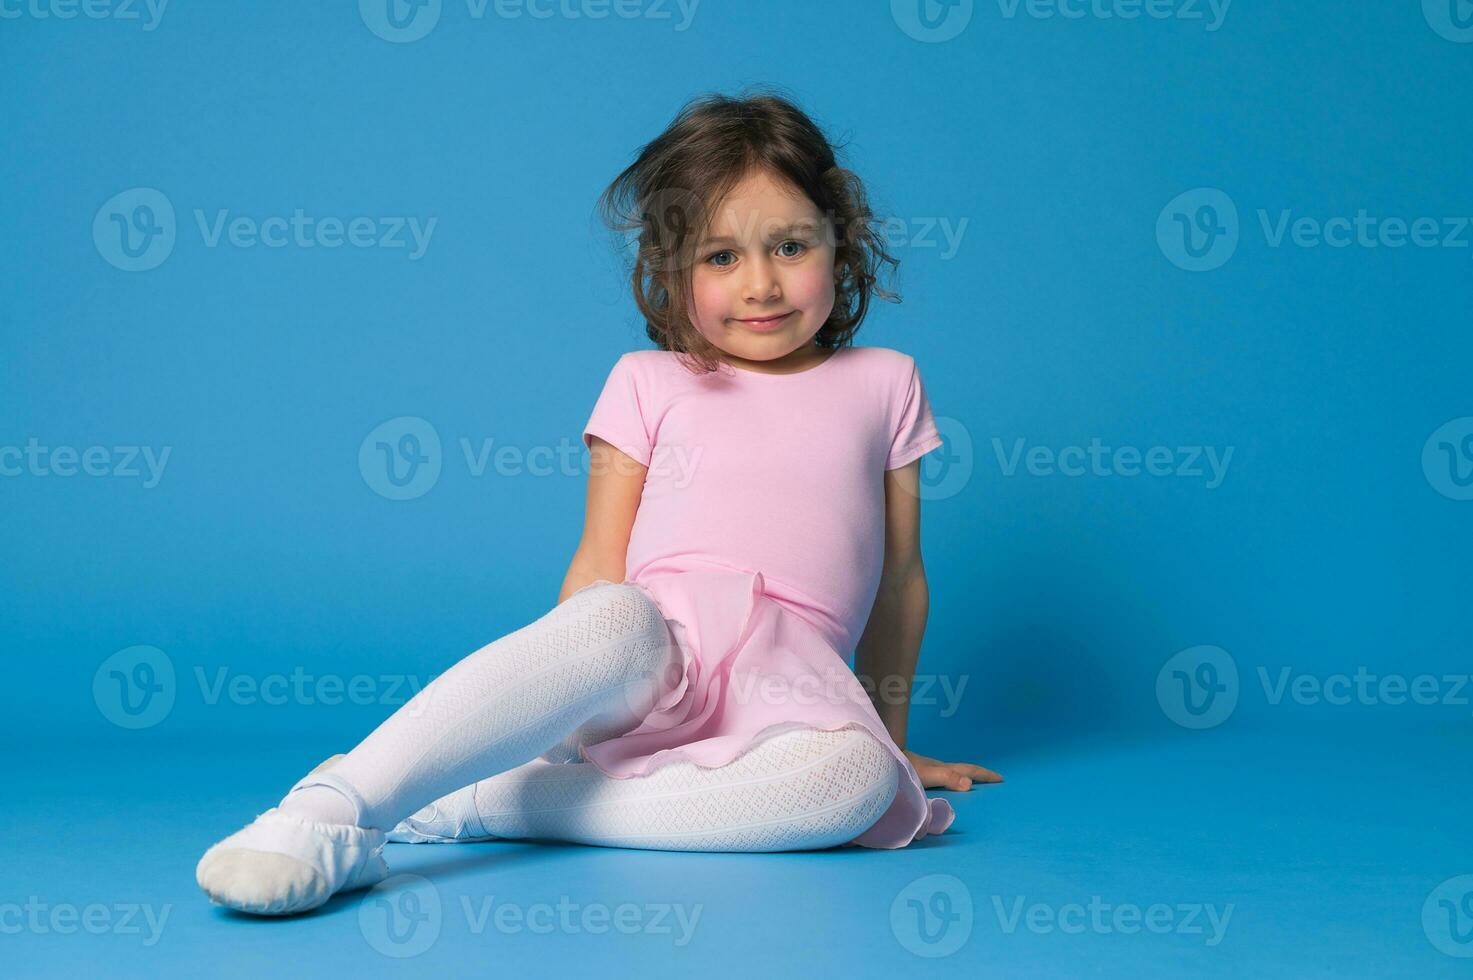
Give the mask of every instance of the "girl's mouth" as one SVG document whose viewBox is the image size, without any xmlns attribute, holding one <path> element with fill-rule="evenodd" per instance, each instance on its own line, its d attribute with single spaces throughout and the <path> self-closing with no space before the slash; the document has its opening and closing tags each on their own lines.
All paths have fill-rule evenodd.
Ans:
<svg viewBox="0 0 1473 980">
<path fill-rule="evenodd" d="M 776 316 L 759 319 L 742 319 L 738 320 L 752 330 L 765 331 L 772 330 L 783 324 L 795 311 L 790 311 Z"/>
</svg>

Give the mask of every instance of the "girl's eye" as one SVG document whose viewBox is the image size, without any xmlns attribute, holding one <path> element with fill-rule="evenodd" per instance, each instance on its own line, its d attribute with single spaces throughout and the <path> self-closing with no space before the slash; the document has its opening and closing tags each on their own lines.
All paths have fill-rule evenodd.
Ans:
<svg viewBox="0 0 1473 980">
<path fill-rule="evenodd" d="M 807 245 L 801 242 L 794 240 L 787 240 L 778 246 L 779 250 L 789 245 L 796 246 L 800 251 L 793 253 L 785 253 L 783 257 L 790 258 L 795 258 L 807 250 Z M 729 250 L 722 250 L 707 257 L 706 262 L 714 265 L 719 268 L 727 267 L 728 263 L 718 262 L 712 261 L 723 255 L 728 256 L 732 254 Z"/>
</svg>

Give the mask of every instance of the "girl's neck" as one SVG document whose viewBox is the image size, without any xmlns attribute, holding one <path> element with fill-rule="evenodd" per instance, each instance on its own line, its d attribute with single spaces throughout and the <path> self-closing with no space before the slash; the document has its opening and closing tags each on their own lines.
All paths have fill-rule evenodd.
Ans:
<svg viewBox="0 0 1473 980">
<path fill-rule="evenodd" d="M 748 360 L 722 351 L 722 359 L 733 368 L 764 374 L 787 374 L 798 373 L 813 368 L 835 352 L 822 349 L 811 341 L 779 358 L 767 360 Z"/>
</svg>

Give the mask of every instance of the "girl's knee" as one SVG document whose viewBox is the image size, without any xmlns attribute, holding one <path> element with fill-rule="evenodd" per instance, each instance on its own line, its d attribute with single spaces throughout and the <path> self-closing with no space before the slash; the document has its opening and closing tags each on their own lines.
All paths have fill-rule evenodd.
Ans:
<svg viewBox="0 0 1473 980">
<path fill-rule="evenodd" d="M 813 759 L 821 759 L 819 766 L 831 789 L 831 795 L 838 799 L 857 799 L 892 800 L 899 787 L 900 769 L 889 749 L 867 730 L 861 727 L 847 727 L 832 731 L 810 728 L 794 730 L 780 735 L 790 747 L 797 750 L 793 767 L 803 769 L 813 766 Z"/>
<path fill-rule="evenodd" d="M 632 583 L 597 583 L 577 597 L 581 601 L 576 611 L 581 615 L 602 621 L 615 629 L 632 633 L 665 631 L 666 623 L 662 612 L 646 592 Z"/>
<path fill-rule="evenodd" d="M 564 616 L 564 624 L 575 630 L 579 637 L 571 647 L 584 650 L 592 648 L 621 651 L 627 682 L 645 681 L 629 692 L 631 705 L 649 702 L 668 685 L 677 681 L 681 661 L 674 637 L 661 609 L 646 592 L 631 583 L 605 583 L 587 589 L 554 610 Z"/>
<path fill-rule="evenodd" d="M 893 798 L 899 787 L 900 769 L 892 754 L 877 738 L 864 729 L 845 729 L 843 742 L 836 757 L 849 775 L 850 786 L 856 796 L 889 800 Z"/>
</svg>

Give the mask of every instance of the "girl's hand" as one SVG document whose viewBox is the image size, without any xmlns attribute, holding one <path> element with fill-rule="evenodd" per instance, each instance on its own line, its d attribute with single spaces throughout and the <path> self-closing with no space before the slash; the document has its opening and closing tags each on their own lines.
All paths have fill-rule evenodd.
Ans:
<svg viewBox="0 0 1473 980">
<path fill-rule="evenodd" d="M 1003 778 L 1000 774 L 977 765 L 965 763 L 946 763 L 903 749 L 905 755 L 913 765 L 924 788 L 946 788 L 968 792 L 972 782 L 991 783 L 1003 782 Z"/>
</svg>

